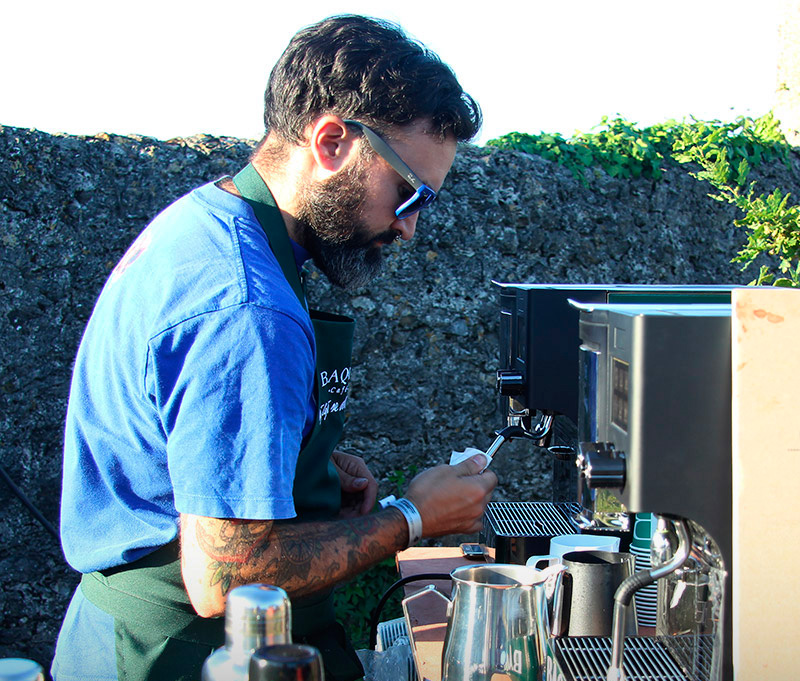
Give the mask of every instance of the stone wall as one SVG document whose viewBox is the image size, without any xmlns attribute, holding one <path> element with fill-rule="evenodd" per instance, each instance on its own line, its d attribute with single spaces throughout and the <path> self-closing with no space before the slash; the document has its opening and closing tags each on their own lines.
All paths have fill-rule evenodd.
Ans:
<svg viewBox="0 0 800 681">
<path fill-rule="evenodd" d="M 353 388 L 344 448 L 367 458 L 387 495 L 417 470 L 446 460 L 452 449 L 487 446 L 502 423 L 493 388 L 498 353 L 496 288 L 491 281 L 598 283 L 746 283 L 754 275 L 729 264 L 744 236 L 732 227 L 733 209 L 707 198 L 708 187 L 691 178 L 684 167 L 668 166 L 662 180 L 614 180 L 601 171 L 587 173 L 585 185 L 556 164 L 525 154 L 466 146 L 460 150 L 435 210 L 421 216 L 413 242 L 389 246 L 386 273 L 368 289 L 347 296 L 312 274 L 309 292 L 314 304 L 357 316 Z M 51 524 L 58 525 L 62 427 L 72 362 L 85 323 L 106 276 L 132 239 L 160 209 L 191 188 L 236 170 L 246 161 L 252 142 L 204 137 L 162 142 L 147 138 L 59 136 L 0 126 L 0 464 Z M 61 617 L 78 577 L 65 565 L 58 544 L 5 484 L 0 483 L 0 573 L 5 577 L 0 596 L 0 657 L 27 656 L 48 665 Z M 548 461 L 528 447 L 514 443 L 501 450 L 495 468 L 501 480 L 496 499 L 548 499 Z M 753 172 L 767 190 L 777 185 L 796 194 L 800 185 L 797 158 L 787 167 L 779 163 Z"/>
</svg>

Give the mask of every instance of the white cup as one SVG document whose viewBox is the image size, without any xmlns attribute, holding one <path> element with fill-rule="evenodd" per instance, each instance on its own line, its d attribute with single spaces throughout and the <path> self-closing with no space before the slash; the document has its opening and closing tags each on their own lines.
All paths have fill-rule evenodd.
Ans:
<svg viewBox="0 0 800 681">
<path fill-rule="evenodd" d="M 550 553 L 560 557 L 567 553 L 575 551 L 593 550 L 597 550 L 613 552 L 618 552 L 620 545 L 620 537 L 609 535 L 570 534 L 553 537 L 550 542 Z"/>
<path fill-rule="evenodd" d="M 544 556 L 532 556 L 526 562 L 526 566 L 535 567 L 542 561 L 547 560 L 549 565 L 561 562 L 561 558 L 564 554 L 576 551 L 584 551 L 595 550 L 613 552 L 619 552 L 620 538 L 615 536 L 605 535 L 601 536 L 584 534 L 557 535 L 550 540 L 550 555 Z"/>
</svg>

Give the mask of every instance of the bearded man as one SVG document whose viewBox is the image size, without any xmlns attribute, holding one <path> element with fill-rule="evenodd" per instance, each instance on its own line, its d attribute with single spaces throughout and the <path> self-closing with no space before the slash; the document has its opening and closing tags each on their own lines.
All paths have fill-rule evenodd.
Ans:
<svg viewBox="0 0 800 681">
<path fill-rule="evenodd" d="M 222 641 L 226 593 L 244 583 L 268 583 L 285 588 L 292 600 L 293 640 L 317 646 L 322 652 L 328 680 L 359 678 L 362 670 L 333 613 L 331 588 L 422 538 L 477 531 L 497 480 L 480 455 L 454 467 L 440 466 L 417 475 L 396 505 L 376 511 L 377 484 L 363 460 L 337 450 L 348 396 L 353 320 L 308 309 L 298 272 L 308 258 L 336 285 L 349 290 L 367 285 L 380 270 L 383 246 L 397 239 L 412 239 L 419 212 L 434 200 L 454 159 L 457 142 L 472 138 L 479 128 L 480 112 L 446 65 L 392 24 L 357 16 L 337 16 L 306 28 L 294 37 L 270 75 L 265 100 L 266 135 L 241 173 L 200 187 L 166 209 L 142 232 L 109 277 L 89 321 L 77 355 L 66 421 L 62 510 L 62 542 L 67 559 L 83 576 L 63 622 L 52 670 L 55 681 L 199 679 L 202 662 Z"/>
</svg>

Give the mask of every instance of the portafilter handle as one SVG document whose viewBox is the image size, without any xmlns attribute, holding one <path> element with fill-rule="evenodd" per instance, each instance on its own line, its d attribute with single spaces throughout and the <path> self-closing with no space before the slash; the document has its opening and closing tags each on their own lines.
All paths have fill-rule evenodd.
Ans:
<svg viewBox="0 0 800 681">
<path fill-rule="evenodd" d="M 554 415 L 544 414 L 533 431 L 529 430 L 518 424 L 509 425 L 495 432 L 496 438 L 484 453 L 487 458 L 487 463 L 483 470 L 488 467 L 496 453 L 505 442 L 514 439 L 525 439 L 537 441 L 547 435 L 552 427 Z M 574 458 L 574 449 L 570 447 L 552 447 L 547 449 L 559 460 L 570 460 Z"/>
<path fill-rule="evenodd" d="M 521 426 L 515 425 L 510 425 L 496 432 L 496 438 L 487 449 L 484 453 L 487 461 L 481 473 L 487 469 L 491 463 L 495 454 L 504 443 L 510 439 L 524 437 L 526 436 L 526 432 Z"/>
<path fill-rule="evenodd" d="M 543 413 L 536 424 L 532 427 L 528 428 L 517 422 L 510 423 L 509 425 L 494 433 L 498 436 L 486 452 L 494 454 L 505 441 L 512 439 L 525 439 L 537 441 L 548 435 L 553 425 L 554 415 Z"/>
</svg>

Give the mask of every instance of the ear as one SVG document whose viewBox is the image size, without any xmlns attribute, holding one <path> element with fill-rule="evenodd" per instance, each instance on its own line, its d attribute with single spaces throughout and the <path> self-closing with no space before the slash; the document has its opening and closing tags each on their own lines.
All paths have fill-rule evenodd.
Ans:
<svg viewBox="0 0 800 681">
<path fill-rule="evenodd" d="M 309 139 L 309 148 L 314 159 L 319 180 L 336 173 L 343 168 L 357 151 L 355 141 L 357 137 L 346 125 L 341 117 L 333 115 L 324 115 L 314 122 Z"/>
</svg>

